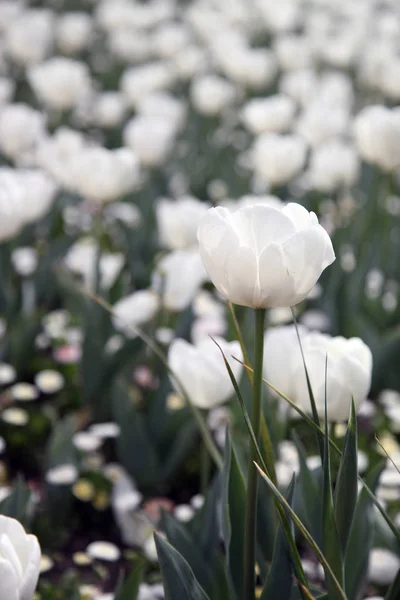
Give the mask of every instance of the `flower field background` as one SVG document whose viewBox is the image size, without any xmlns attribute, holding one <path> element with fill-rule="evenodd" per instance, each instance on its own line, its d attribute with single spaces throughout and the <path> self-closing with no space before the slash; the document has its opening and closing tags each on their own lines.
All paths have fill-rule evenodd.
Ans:
<svg viewBox="0 0 400 600">
<path fill-rule="evenodd" d="M 0 514 L 17 520 L 38 539 L 41 549 L 40 565 L 36 543 L 13 522 L 0 517 L 0 600 L 31 600 L 40 570 L 34 600 L 225 600 L 321 598 L 351 600 L 400 598 L 400 115 L 400 6 L 396 0 L 149 0 L 1 0 L 0 13 Z M 251 595 L 242 596 L 243 560 L 249 538 L 241 526 L 250 495 L 249 451 L 260 468 L 263 457 L 269 472 L 258 483 L 258 530 L 255 548 L 256 575 Z M 255 394 L 259 344 L 263 346 L 260 440 L 246 421 Z M 290 553 L 283 538 L 284 517 L 297 527 Z M 341 501 L 350 492 L 354 486 L 354 507 Z M 335 518 L 325 511 L 334 492 Z M 252 309 L 265 318 L 254 328 Z"/>
</svg>

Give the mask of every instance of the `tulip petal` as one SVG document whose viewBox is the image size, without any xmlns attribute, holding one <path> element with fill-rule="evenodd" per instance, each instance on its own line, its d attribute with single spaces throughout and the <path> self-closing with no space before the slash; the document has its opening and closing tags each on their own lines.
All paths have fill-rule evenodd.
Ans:
<svg viewBox="0 0 400 600">
<path fill-rule="evenodd" d="M 40 567 L 41 551 L 39 543 L 35 535 L 28 535 L 29 549 L 29 561 L 24 573 L 20 594 L 20 600 L 31 600 L 32 598 L 38 582 Z"/>
<path fill-rule="evenodd" d="M 258 257 L 269 243 L 280 243 L 292 236 L 295 232 L 296 228 L 292 221 L 283 211 L 267 205 L 259 204 L 245 207 L 233 213 L 231 219 L 231 225 L 240 241 L 241 245 L 253 249 Z"/>
<path fill-rule="evenodd" d="M 19 600 L 19 582 L 15 573 L 9 562 L 7 560 L 0 558 L 0 597 L 9 600 Z"/>
<path fill-rule="evenodd" d="M 257 299 L 257 306 L 262 307 L 271 307 L 290 306 L 295 303 L 294 279 L 288 271 L 284 262 L 284 257 L 280 246 L 272 243 L 267 246 L 259 258 L 259 295 Z"/>
<path fill-rule="evenodd" d="M 228 297 L 235 304 L 252 307 L 260 306 L 258 302 L 259 292 L 257 289 L 259 286 L 258 279 L 258 267 L 255 253 L 252 249 L 241 246 L 235 246 L 227 257 L 225 266 L 227 279 Z"/>
<path fill-rule="evenodd" d="M 22 579 L 22 567 L 21 562 L 12 543 L 10 539 L 5 533 L 0 536 L 0 552 L 1 556 L 5 558 L 10 564 L 15 572 L 16 576 L 19 581 Z"/>
<path fill-rule="evenodd" d="M 307 230 L 302 230 L 283 243 L 282 248 L 285 258 L 285 263 L 288 271 L 295 281 L 295 287 L 298 298 L 296 303 L 301 301 L 310 291 L 318 280 L 322 272 L 330 263 L 326 262 L 328 257 L 333 263 L 334 255 L 332 245 L 328 234 L 320 227 L 314 227 Z M 328 245 L 332 248 L 332 253 L 326 250 Z"/>
</svg>

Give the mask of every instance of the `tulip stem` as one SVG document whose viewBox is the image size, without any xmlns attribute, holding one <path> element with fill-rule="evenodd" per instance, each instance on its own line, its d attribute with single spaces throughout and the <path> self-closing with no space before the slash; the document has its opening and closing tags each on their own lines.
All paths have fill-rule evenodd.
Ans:
<svg viewBox="0 0 400 600">
<path fill-rule="evenodd" d="M 247 493 L 245 518 L 244 547 L 244 583 L 243 600 L 254 600 L 255 596 L 255 559 L 256 537 L 257 507 L 258 481 L 258 475 L 254 463 L 257 459 L 257 454 L 254 446 L 250 443 L 250 452 L 248 468 Z M 258 444 L 260 439 L 261 421 L 262 382 L 264 341 L 265 309 L 255 309 L 255 331 L 254 354 L 254 370 L 252 386 L 252 398 L 251 423 Z"/>
</svg>

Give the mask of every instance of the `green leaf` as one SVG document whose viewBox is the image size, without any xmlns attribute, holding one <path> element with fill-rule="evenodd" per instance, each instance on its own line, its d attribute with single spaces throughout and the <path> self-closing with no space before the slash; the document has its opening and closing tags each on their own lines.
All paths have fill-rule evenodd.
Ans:
<svg viewBox="0 0 400 600">
<path fill-rule="evenodd" d="M 195 577 L 204 590 L 210 593 L 213 587 L 212 567 L 213 555 L 212 548 L 208 555 L 208 562 L 207 555 L 204 555 L 201 549 L 189 532 L 186 528 L 169 514 L 164 512 L 162 517 L 161 526 L 167 537 L 169 542 L 181 555 L 185 559 L 192 570 Z"/>
<path fill-rule="evenodd" d="M 279 502 L 281 506 L 289 515 L 293 522 L 299 530 L 314 552 L 324 568 L 331 578 L 333 584 L 337 593 L 337 597 L 339 597 L 343 600 L 348 600 L 340 583 L 337 579 L 325 556 L 307 529 L 281 493 L 271 480 L 266 473 L 263 472 L 257 464 L 256 466 L 261 476 L 267 484 Z"/>
<path fill-rule="evenodd" d="M 400 596 L 400 568 L 399 570 L 394 581 L 390 587 L 385 597 L 385 600 L 399 600 Z"/>
<path fill-rule="evenodd" d="M 125 384 L 117 382 L 112 389 L 111 401 L 115 420 L 121 428 L 120 433 L 117 439 L 117 455 L 122 464 L 135 479 L 139 486 L 143 487 L 150 486 L 155 486 L 161 482 L 160 475 L 160 463 L 155 445 L 147 431 L 146 415 L 137 411 L 129 395 L 129 390 Z"/>
<path fill-rule="evenodd" d="M 330 452 L 328 426 L 327 393 L 327 365 L 328 357 L 326 357 L 325 370 L 325 422 L 324 453 L 323 468 L 324 472 L 323 485 L 323 550 L 328 563 L 341 587 L 343 584 L 343 562 L 340 539 L 335 520 L 332 486 L 330 458 Z M 329 597 L 333 600 L 341 598 L 341 594 L 337 588 L 335 581 L 332 580 L 331 573 L 324 568 L 325 574 L 326 585 Z"/>
<path fill-rule="evenodd" d="M 236 597 L 240 599 L 243 589 L 243 558 L 244 536 L 244 521 L 246 498 L 245 483 L 242 476 L 235 453 L 232 447 L 230 437 L 229 431 L 227 431 L 225 449 L 225 453 L 223 477 L 223 508 L 222 525 L 226 556 L 227 567 Z"/>
<path fill-rule="evenodd" d="M 121 587 L 117 592 L 115 596 L 115 600 L 136 600 L 139 592 L 140 583 L 142 582 L 144 571 L 144 562 L 140 561 L 139 563 L 132 572 L 127 579 L 121 586 Z"/>
<path fill-rule="evenodd" d="M 238 385 L 231 368 L 222 350 L 216 341 L 213 340 L 221 351 L 227 370 L 239 401 L 245 423 L 249 434 L 250 440 L 254 447 L 259 461 L 265 471 L 268 472 L 267 468 L 257 442 L 248 413 L 241 393 Z M 308 584 L 301 562 L 297 547 L 293 538 L 291 535 L 289 526 L 286 515 L 278 501 L 276 505 L 282 524 L 285 529 L 287 537 L 290 541 L 292 557 L 295 567 L 296 575 L 306 588 Z M 270 518 L 268 522 L 272 522 Z M 262 535 L 262 531 L 261 534 L 256 535 Z"/>
<path fill-rule="evenodd" d="M 155 540 L 163 581 L 166 600 L 210 600 L 196 579 L 191 568 L 184 558 L 166 541 L 155 532 Z"/>
<path fill-rule="evenodd" d="M 311 406 L 313 420 L 320 429 L 320 421 L 312 388 L 306 363 L 299 331 L 297 322 L 293 308 L 291 308 L 292 316 L 298 340 L 305 372 L 306 379 L 307 385 Z M 319 432 L 317 432 L 317 441 L 321 458 L 323 462 L 324 450 L 324 443 L 322 434 Z"/>
<path fill-rule="evenodd" d="M 358 483 L 357 456 L 357 425 L 354 402 L 352 398 L 350 415 L 348 425 L 345 441 L 340 463 L 335 492 L 335 519 L 337 526 L 343 554 L 344 556 L 346 549 L 357 501 Z"/>
<path fill-rule="evenodd" d="M 261 595 L 260 600 L 290 600 L 293 586 L 293 569 L 289 545 L 285 533 L 281 525 L 280 525 L 277 532 L 272 561 L 268 576 Z M 286 499 L 289 504 L 292 505 L 295 486 L 295 477 L 294 474 L 286 493 Z"/>
<path fill-rule="evenodd" d="M 11 494 L 0 503 L 0 514 L 6 516 L 16 519 L 25 525 L 27 521 L 27 509 L 31 496 L 31 492 L 29 488 L 21 477 L 19 477 L 15 486 Z"/>
<path fill-rule="evenodd" d="M 304 516 L 305 523 L 318 544 L 322 544 L 322 500 L 319 487 L 320 481 L 316 478 L 321 476 L 321 469 L 311 471 L 308 466 L 306 460 L 306 453 L 304 447 L 295 431 L 293 431 L 293 439 L 298 451 L 300 467 L 300 471 L 298 477 L 298 485 L 296 488 L 296 494 L 300 501 L 300 508 Z"/>
<path fill-rule="evenodd" d="M 373 503 L 366 489 L 367 488 L 363 488 L 360 493 L 357 502 L 346 551 L 345 562 L 345 587 L 349 600 L 357 600 L 362 597 L 366 581 L 369 555 L 372 547 L 375 527 L 374 524 L 375 520 Z M 366 482 L 369 487 L 374 493 L 378 484 L 381 473 L 384 467 L 384 462 L 376 466 L 367 477 Z"/>
<path fill-rule="evenodd" d="M 179 429 L 167 455 L 163 463 L 160 476 L 161 476 L 162 482 L 168 480 L 181 466 L 183 462 L 188 455 L 197 439 L 197 425 L 193 421 L 189 421 Z"/>
</svg>

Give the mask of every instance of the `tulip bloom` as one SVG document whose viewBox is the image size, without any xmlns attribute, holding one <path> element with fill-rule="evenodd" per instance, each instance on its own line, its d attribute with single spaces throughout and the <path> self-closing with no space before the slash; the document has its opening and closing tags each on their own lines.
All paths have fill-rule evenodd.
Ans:
<svg viewBox="0 0 400 600">
<path fill-rule="evenodd" d="M 200 253 L 205 267 L 212 282 L 224 297 L 236 304 L 256 308 L 263 308 L 293 306 L 304 299 L 318 280 L 323 270 L 336 259 L 329 235 L 318 222 L 316 215 L 298 204 L 290 203 L 281 209 L 265 205 L 257 205 L 245 207 L 235 212 L 219 207 L 210 209 L 200 223 L 198 235 Z"/>
<path fill-rule="evenodd" d="M 41 552 L 38 540 L 35 536 L 27 534 L 21 524 L 15 519 L 4 516 L 0 516 L 0 597 L 9 600 L 32 600 L 39 576 Z"/>
<path fill-rule="evenodd" d="M 183 389 L 193 404 L 199 408 L 208 409 L 225 402 L 233 395 L 234 390 L 220 350 L 212 339 L 208 338 L 200 341 L 197 345 L 193 345 L 182 339 L 175 339 L 170 346 L 168 357 L 168 363 Z M 227 342 L 223 339 L 217 338 L 218 343 L 223 351 L 237 381 L 242 370 L 242 365 L 231 357 L 233 356 L 242 362 L 243 358 L 239 342 Z M 173 385 L 180 391 L 179 385 L 172 380 Z"/>
</svg>

